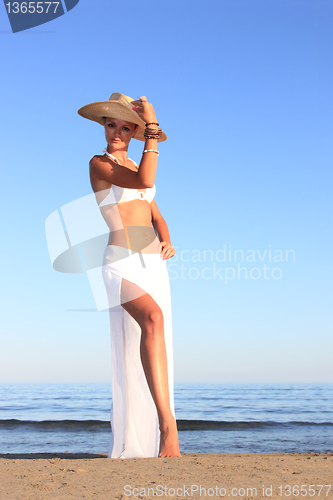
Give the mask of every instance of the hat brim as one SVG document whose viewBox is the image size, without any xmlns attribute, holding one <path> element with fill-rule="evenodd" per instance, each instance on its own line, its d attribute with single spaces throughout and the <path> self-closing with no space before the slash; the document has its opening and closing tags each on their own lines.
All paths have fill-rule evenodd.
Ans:
<svg viewBox="0 0 333 500">
<path fill-rule="evenodd" d="M 138 125 L 137 130 L 133 138 L 138 140 L 145 141 L 144 134 L 146 124 L 138 115 L 134 110 L 127 109 L 125 106 L 115 101 L 107 101 L 95 102 L 82 107 L 78 111 L 78 115 L 96 122 L 104 126 L 104 117 L 119 119 L 133 123 Z M 158 142 L 163 142 L 168 138 L 162 130 Z"/>
</svg>

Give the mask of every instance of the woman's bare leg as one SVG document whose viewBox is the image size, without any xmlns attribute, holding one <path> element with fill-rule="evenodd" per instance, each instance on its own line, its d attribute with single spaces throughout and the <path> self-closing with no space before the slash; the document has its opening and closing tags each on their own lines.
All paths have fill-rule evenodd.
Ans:
<svg viewBox="0 0 333 500">
<path fill-rule="evenodd" d="M 140 326 L 142 331 L 140 347 L 141 360 L 149 388 L 156 406 L 159 420 L 160 435 L 160 444 L 159 457 L 177 456 L 180 457 L 178 438 L 177 425 L 170 408 L 167 363 L 167 358 L 164 334 L 164 320 L 162 311 L 150 295 L 145 292 L 136 285 L 127 280 L 122 279 L 121 294 L 121 299 L 122 307 L 137 321 Z"/>
</svg>

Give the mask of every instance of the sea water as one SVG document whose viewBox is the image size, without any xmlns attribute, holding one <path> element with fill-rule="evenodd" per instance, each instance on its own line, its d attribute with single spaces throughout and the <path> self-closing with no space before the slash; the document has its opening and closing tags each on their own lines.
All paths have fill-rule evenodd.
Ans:
<svg viewBox="0 0 333 500">
<path fill-rule="evenodd" d="M 195 453 L 213 452 L 218 453 L 326 452 L 333 452 L 333 384 L 199 384 L 179 384 L 175 385 L 175 405 L 181 451 Z M 111 437 L 110 419 L 111 395 L 111 383 L 82 383 L 52 384 L 48 383 L 0 384 L 0 453 L 107 453 Z"/>
</svg>

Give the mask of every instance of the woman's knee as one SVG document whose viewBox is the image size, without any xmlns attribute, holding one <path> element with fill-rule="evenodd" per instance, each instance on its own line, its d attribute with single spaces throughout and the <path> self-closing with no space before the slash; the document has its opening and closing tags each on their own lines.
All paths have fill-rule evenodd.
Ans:
<svg viewBox="0 0 333 500">
<path fill-rule="evenodd" d="M 146 327 L 154 327 L 163 326 L 164 320 L 163 314 L 162 310 L 158 307 L 157 307 L 153 309 L 150 309 L 146 312 L 144 320 Z"/>
</svg>

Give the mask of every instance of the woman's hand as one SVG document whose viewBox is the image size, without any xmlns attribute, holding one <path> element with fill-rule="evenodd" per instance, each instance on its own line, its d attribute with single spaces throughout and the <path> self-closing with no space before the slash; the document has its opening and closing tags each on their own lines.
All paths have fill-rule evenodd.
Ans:
<svg viewBox="0 0 333 500">
<path fill-rule="evenodd" d="M 169 258 L 174 256 L 176 252 L 175 248 L 169 243 L 168 243 L 164 241 L 162 242 L 160 242 L 158 248 L 160 252 L 162 258 L 165 260 Z"/>
<path fill-rule="evenodd" d="M 142 96 L 139 100 L 130 102 L 133 106 L 133 110 L 136 111 L 140 118 L 146 123 L 157 123 L 157 120 L 155 112 L 152 104 L 148 102 L 146 97 Z M 155 126 L 151 126 L 153 127 L 148 127 L 151 128 L 155 128 Z"/>
</svg>

